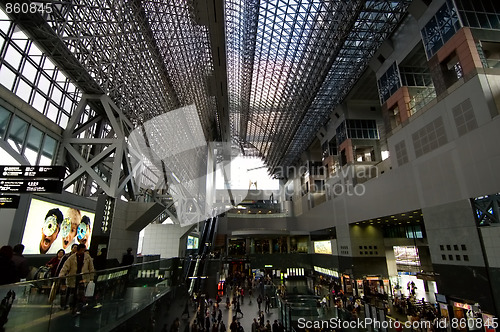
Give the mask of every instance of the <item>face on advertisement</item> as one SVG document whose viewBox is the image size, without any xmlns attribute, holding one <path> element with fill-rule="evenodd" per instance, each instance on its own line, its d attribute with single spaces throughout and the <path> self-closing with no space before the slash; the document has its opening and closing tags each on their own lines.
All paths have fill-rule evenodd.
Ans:
<svg viewBox="0 0 500 332">
<path fill-rule="evenodd" d="M 42 228 L 40 245 L 39 246 L 39 252 L 44 255 L 50 248 L 57 237 L 60 231 L 60 226 L 63 219 L 63 215 L 59 209 L 50 209 L 46 215 Z"/>
<path fill-rule="evenodd" d="M 88 239 L 91 231 L 90 220 L 91 219 L 87 216 L 85 214 L 82 218 L 77 230 L 77 239 L 80 244 L 83 244 L 87 246 Z"/>
<path fill-rule="evenodd" d="M 77 234 L 77 231 L 81 221 L 81 213 L 79 209 L 69 208 L 61 225 L 62 245 L 63 249 L 67 249 L 68 245 L 73 242 L 74 239 Z"/>
</svg>

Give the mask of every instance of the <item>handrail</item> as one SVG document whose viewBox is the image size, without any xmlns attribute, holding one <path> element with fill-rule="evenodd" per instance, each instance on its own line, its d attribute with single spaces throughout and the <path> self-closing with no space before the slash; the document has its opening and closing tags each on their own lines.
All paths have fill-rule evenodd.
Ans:
<svg viewBox="0 0 500 332">
<path fill-rule="evenodd" d="M 175 288 L 180 284 L 178 266 L 183 262 L 178 258 L 156 260 L 95 271 L 93 278 L 95 288 L 91 293 L 84 283 L 73 288 L 66 287 L 65 282 L 68 278 L 83 277 L 89 274 L 74 274 L 68 276 L 31 280 L 0 286 L 0 300 L 10 292 L 15 296 L 8 313 L 8 320 L 3 328 L 8 331 L 59 330 L 65 330 L 69 326 L 79 325 L 82 330 L 92 330 L 109 331 L 123 323 L 148 306 Z M 67 310 L 66 306 L 74 310 Z"/>
</svg>

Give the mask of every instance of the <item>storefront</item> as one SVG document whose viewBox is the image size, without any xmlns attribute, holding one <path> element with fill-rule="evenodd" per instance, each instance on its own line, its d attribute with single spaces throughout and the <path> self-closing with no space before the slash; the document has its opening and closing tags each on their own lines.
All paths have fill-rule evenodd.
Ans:
<svg viewBox="0 0 500 332">
<path fill-rule="evenodd" d="M 450 301 L 452 306 L 453 312 L 454 322 L 458 323 L 451 327 L 458 331 L 476 331 L 483 330 L 482 323 L 480 324 L 477 323 L 478 321 L 482 321 L 483 317 L 481 313 L 477 304 L 465 303 L 465 301 Z"/>
</svg>

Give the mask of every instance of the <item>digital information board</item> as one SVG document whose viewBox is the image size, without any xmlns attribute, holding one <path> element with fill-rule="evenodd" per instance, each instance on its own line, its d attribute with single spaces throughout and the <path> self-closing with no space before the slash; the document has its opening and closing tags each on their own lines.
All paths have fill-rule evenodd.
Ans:
<svg viewBox="0 0 500 332">
<path fill-rule="evenodd" d="M 65 166 L 0 166 L 0 178 L 10 179 L 15 178 L 19 178 L 23 179 L 27 178 L 56 179 L 60 180 L 64 178 L 65 172 Z"/>
</svg>

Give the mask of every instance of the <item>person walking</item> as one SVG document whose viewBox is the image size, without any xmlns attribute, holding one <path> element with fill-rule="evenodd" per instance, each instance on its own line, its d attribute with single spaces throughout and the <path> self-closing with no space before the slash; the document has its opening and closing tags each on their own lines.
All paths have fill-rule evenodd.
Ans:
<svg viewBox="0 0 500 332">
<path fill-rule="evenodd" d="M 242 317 L 244 316 L 243 312 L 241 310 L 239 301 L 236 301 L 236 307 L 235 316 L 239 313 L 241 313 Z"/>
<path fill-rule="evenodd" d="M 66 282 L 67 286 L 74 295 L 73 301 L 70 305 L 74 314 L 78 314 L 81 312 L 79 307 L 83 301 L 85 287 L 94 277 L 94 271 L 93 260 L 89 253 L 86 250 L 86 246 L 80 243 L 77 247 L 77 251 L 67 259 L 59 274 L 59 277 L 67 277 Z"/>
</svg>

